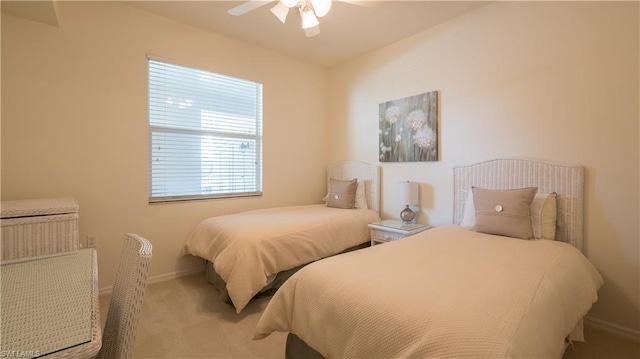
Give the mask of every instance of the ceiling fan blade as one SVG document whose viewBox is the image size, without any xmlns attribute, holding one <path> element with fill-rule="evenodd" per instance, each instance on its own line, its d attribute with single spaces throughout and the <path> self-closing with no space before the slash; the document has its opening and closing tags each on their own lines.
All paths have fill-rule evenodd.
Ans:
<svg viewBox="0 0 640 359">
<path fill-rule="evenodd" d="M 258 8 L 268 4 L 274 0 L 250 0 L 240 5 L 228 10 L 228 13 L 235 16 L 240 16 Z"/>
<path fill-rule="evenodd" d="M 286 20 L 286 18 L 289 12 L 289 8 L 282 4 L 282 2 L 278 1 L 276 5 L 269 10 L 284 24 Z"/>
<path fill-rule="evenodd" d="M 359 6 L 371 8 L 371 7 L 375 7 L 378 1 L 366 0 L 334 0 L 341 2 Z"/>
<path fill-rule="evenodd" d="M 310 28 L 304 29 L 307 38 L 308 37 L 313 37 L 319 35 L 320 31 L 319 25 L 317 25 L 315 26 Z"/>
<path fill-rule="evenodd" d="M 330 10 L 332 6 L 332 0 L 310 0 L 311 2 L 311 6 L 312 6 L 315 13 L 318 18 L 324 17 Z"/>
</svg>

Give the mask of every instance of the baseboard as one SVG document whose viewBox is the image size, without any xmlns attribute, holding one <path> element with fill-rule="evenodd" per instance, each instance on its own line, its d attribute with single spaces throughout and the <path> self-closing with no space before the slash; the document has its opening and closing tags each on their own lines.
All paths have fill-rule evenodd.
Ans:
<svg viewBox="0 0 640 359">
<path fill-rule="evenodd" d="M 640 342 L 640 330 L 637 330 L 625 327 L 605 321 L 587 316 L 584 319 L 584 324 L 587 326 L 604 331 L 622 337 L 635 341 Z"/>
<path fill-rule="evenodd" d="M 201 267 L 192 268 L 159 275 L 155 276 L 148 277 L 147 282 L 149 284 L 151 284 L 165 281 L 178 278 L 180 277 L 198 273 L 206 271 L 202 265 Z M 103 287 L 99 288 L 99 295 L 111 294 L 113 286 L 109 286 L 107 287 Z"/>
</svg>

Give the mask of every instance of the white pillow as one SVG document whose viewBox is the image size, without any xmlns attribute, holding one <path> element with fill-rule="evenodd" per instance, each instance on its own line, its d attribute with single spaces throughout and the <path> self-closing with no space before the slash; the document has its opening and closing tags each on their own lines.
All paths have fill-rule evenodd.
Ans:
<svg viewBox="0 0 640 359">
<path fill-rule="evenodd" d="M 368 207 L 365 194 L 365 183 L 363 182 L 358 181 L 356 192 L 355 205 L 355 209 L 368 209 Z M 323 202 L 327 202 L 328 198 L 328 192 L 322 200 Z"/>
<path fill-rule="evenodd" d="M 469 189 L 468 195 L 465 201 L 462 221 L 460 224 L 461 226 L 470 228 L 474 226 L 476 222 L 475 207 L 473 197 L 473 191 Z"/>
<path fill-rule="evenodd" d="M 368 207 L 365 194 L 365 183 L 359 181 L 357 186 L 355 204 L 355 208 L 358 209 L 368 209 Z"/>
<path fill-rule="evenodd" d="M 547 194 L 539 194 L 535 196 L 530 206 L 531 212 L 534 236 L 536 238 L 541 238 L 555 240 L 557 213 L 557 194 L 554 192 Z"/>
<path fill-rule="evenodd" d="M 546 239 L 555 240 L 557 212 L 557 194 L 555 192 L 546 194 L 536 194 L 530 206 L 532 219 L 532 225 L 534 238 L 538 239 L 542 238 Z M 470 190 L 465 202 L 462 221 L 459 225 L 470 228 L 474 226 L 476 222 L 475 207 L 473 197 L 473 192 Z"/>
</svg>

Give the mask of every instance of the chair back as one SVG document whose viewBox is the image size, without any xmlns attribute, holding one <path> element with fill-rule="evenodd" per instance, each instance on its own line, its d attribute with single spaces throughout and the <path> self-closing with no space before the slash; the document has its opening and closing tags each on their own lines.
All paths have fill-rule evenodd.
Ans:
<svg viewBox="0 0 640 359">
<path fill-rule="evenodd" d="M 152 244 L 144 238 L 138 235 L 129 233 L 125 237 L 124 246 L 121 256 L 111 296 L 102 342 L 102 346 L 98 354 L 98 358 L 118 359 L 131 358 L 134 350 L 136 331 L 145 293 L 147 282 L 147 277 L 152 255 Z"/>
</svg>

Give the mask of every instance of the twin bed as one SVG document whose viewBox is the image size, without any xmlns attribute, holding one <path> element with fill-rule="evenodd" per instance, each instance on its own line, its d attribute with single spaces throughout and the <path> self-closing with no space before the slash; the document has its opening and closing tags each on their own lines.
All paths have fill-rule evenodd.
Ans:
<svg viewBox="0 0 640 359">
<path fill-rule="evenodd" d="M 380 197 L 380 167 L 356 161 L 347 161 L 328 168 L 327 174 L 328 192 L 333 193 L 331 186 L 334 180 L 345 181 L 357 179 L 354 208 L 336 208 L 324 204 L 284 207 L 256 210 L 205 219 L 197 225 L 185 242 L 183 253 L 201 257 L 207 260 L 207 278 L 219 291 L 222 300 L 233 304 L 238 314 L 255 296 L 272 295 L 286 279 L 306 264 L 323 258 L 369 246 L 370 238 L 367 223 L 379 221 Z"/>
<path fill-rule="evenodd" d="M 352 161 L 328 168 L 328 181 L 359 179 L 359 209 L 331 208 L 323 204 L 258 210 L 206 219 L 199 224 L 185 243 L 184 252 L 207 259 L 207 277 L 240 312 L 253 297 L 262 293 L 273 295 L 255 330 L 255 339 L 264 338 L 275 331 L 288 332 L 285 357 L 324 358 L 458 357 L 561 357 L 569 340 L 582 340 L 582 320 L 597 298 L 597 292 L 603 283 L 602 277 L 582 253 L 583 229 L 583 192 L 584 172 L 582 167 L 521 159 L 502 159 L 454 168 L 454 225 L 440 226 L 401 240 L 361 250 L 369 244 L 368 223 L 379 220 L 380 167 Z"/>
<path fill-rule="evenodd" d="M 603 284 L 602 277 L 581 252 L 583 235 L 583 168 L 577 166 L 518 159 L 488 161 L 454 169 L 454 225 L 436 227 L 405 239 L 329 258 L 309 264 L 288 279 L 271 299 L 256 328 L 255 339 L 261 339 L 276 331 L 289 332 L 285 357 L 366 358 L 419 357 L 561 357 L 569 340 L 582 340 L 582 320 L 597 298 L 597 291 Z M 524 205 L 528 215 L 519 213 Z M 476 210 L 469 211 L 471 200 Z M 469 219 L 470 211 L 476 218 Z"/>
</svg>

